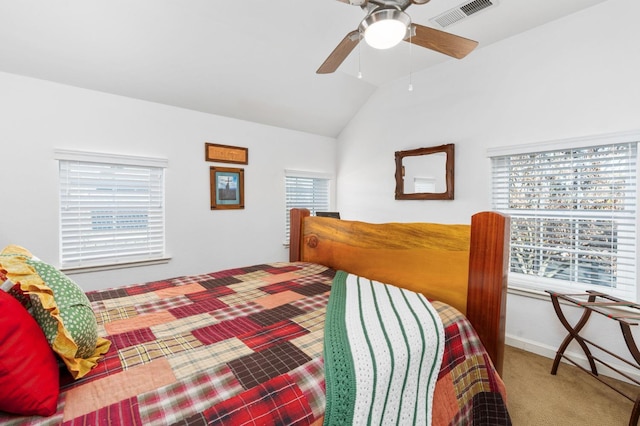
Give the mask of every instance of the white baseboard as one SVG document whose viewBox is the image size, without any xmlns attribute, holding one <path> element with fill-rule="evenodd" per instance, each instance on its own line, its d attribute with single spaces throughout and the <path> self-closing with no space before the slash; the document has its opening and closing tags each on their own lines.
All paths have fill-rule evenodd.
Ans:
<svg viewBox="0 0 640 426">
<path fill-rule="evenodd" d="M 537 342 L 517 337 L 505 335 L 505 343 L 510 346 L 530 352 L 553 360 L 555 358 L 557 349 Z M 636 370 L 625 364 L 621 363 L 612 363 L 614 367 L 635 380 L 640 381 L 640 370 Z M 622 381 L 631 383 L 630 381 L 613 370 L 602 364 L 596 363 L 599 374 L 617 379 Z M 589 364 L 586 356 L 582 353 L 567 351 L 564 353 L 582 367 L 589 369 Z M 567 361 L 562 359 L 563 363 L 571 364 Z"/>
</svg>

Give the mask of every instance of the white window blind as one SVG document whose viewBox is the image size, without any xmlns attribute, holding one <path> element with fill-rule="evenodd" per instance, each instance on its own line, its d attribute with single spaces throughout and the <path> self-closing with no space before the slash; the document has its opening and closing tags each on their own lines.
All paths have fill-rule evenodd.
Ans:
<svg viewBox="0 0 640 426">
<path fill-rule="evenodd" d="M 636 254 L 637 142 L 628 142 L 586 147 L 492 156 L 493 209 L 511 215 L 510 283 L 540 289 L 552 289 L 558 291 L 594 289 L 636 301 Z"/>
<path fill-rule="evenodd" d="M 290 210 L 293 208 L 308 208 L 313 216 L 318 211 L 330 211 L 330 187 L 331 179 L 325 175 L 317 175 L 301 172 L 287 172 L 285 176 L 286 208 L 286 238 L 285 240 L 288 244 L 290 231 Z"/>
<path fill-rule="evenodd" d="M 86 161 L 87 155 L 83 155 L 82 160 L 66 159 L 74 156 L 62 156 L 59 163 L 61 240 L 61 268 L 67 268 L 112 265 L 161 259 L 165 256 L 164 179 L 164 167 L 132 164 L 131 157 L 127 157 L 127 164 Z"/>
</svg>

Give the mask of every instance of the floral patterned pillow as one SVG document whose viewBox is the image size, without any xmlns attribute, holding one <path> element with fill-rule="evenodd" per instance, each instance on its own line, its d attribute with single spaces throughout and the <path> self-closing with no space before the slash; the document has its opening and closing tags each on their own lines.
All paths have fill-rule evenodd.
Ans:
<svg viewBox="0 0 640 426">
<path fill-rule="evenodd" d="M 98 337 L 96 319 L 86 295 L 71 279 L 54 267 L 34 257 L 24 248 L 12 245 L 5 248 L 0 254 L 0 269 L 9 281 L 15 284 L 16 288 L 9 290 L 10 294 L 22 293 L 30 296 L 31 306 L 31 313 L 40 326 L 53 350 L 62 358 L 73 377 L 77 379 L 83 376 L 96 365 L 101 355 L 108 351 L 111 342 Z"/>
</svg>

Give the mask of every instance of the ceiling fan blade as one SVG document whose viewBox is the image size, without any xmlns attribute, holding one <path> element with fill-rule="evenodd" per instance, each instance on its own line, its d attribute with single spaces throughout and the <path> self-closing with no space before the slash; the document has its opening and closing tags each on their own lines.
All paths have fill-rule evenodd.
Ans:
<svg viewBox="0 0 640 426">
<path fill-rule="evenodd" d="M 477 41 L 472 40 L 452 34 L 417 24 L 411 24 L 415 29 L 415 35 L 404 40 L 406 41 L 444 54 L 459 59 L 463 58 L 468 54 L 475 49 L 478 44 Z"/>
<path fill-rule="evenodd" d="M 360 41 L 360 35 L 358 30 L 354 30 L 345 36 L 343 39 L 318 69 L 315 73 L 322 74 L 333 73 L 342 63 Z"/>
</svg>

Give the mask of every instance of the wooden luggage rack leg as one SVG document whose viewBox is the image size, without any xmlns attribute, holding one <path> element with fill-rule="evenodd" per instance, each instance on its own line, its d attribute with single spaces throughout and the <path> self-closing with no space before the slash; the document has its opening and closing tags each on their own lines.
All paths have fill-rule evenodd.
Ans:
<svg viewBox="0 0 640 426">
<path fill-rule="evenodd" d="M 640 365 L 640 352 L 633 336 L 629 324 L 625 322 L 620 322 L 621 331 L 624 337 L 625 342 L 629 351 L 638 365 Z M 629 424 L 631 426 L 636 426 L 640 417 L 640 394 L 636 399 L 632 412 Z"/>
<path fill-rule="evenodd" d="M 640 394 L 635 399 L 598 377 L 596 361 L 609 368 L 636 385 L 640 386 L 640 382 L 593 355 L 588 345 L 592 346 L 609 355 L 635 368 L 640 370 L 640 353 L 630 328 L 631 325 L 638 325 L 638 322 L 629 322 L 627 317 L 612 315 L 605 309 L 617 306 L 629 307 L 640 311 L 640 305 L 622 300 L 596 291 L 588 291 L 582 294 L 565 294 L 547 291 L 550 295 L 554 309 L 558 318 L 569 334 L 565 338 L 557 350 L 551 371 L 551 375 L 556 375 L 560 362 L 563 358 L 575 366 L 634 403 L 628 426 L 637 426 L 640 415 Z M 618 322 L 627 347 L 634 360 L 635 364 L 624 358 L 583 337 L 579 334 L 588 321 L 593 311 Z M 564 354 L 568 346 L 574 340 L 579 344 L 588 360 L 591 372 Z M 560 299 L 583 308 L 583 313 L 574 327 L 569 323 L 560 306 Z M 573 296 L 587 297 L 586 301 L 577 299 Z"/>
<path fill-rule="evenodd" d="M 596 364 L 590 351 L 584 340 L 579 334 L 579 333 L 589 320 L 592 311 L 588 309 L 585 309 L 581 317 L 574 327 L 571 326 L 561 309 L 557 294 L 553 293 L 551 296 L 552 302 L 557 316 L 562 324 L 569 333 L 565 338 L 556 353 L 551 372 L 552 375 L 556 375 L 559 364 L 565 352 L 571 341 L 575 339 L 582 349 L 588 360 L 592 374 L 598 376 Z M 595 300 L 595 296 L 590 294 L 588 301 L 593 303 Z"/>
</svg>

